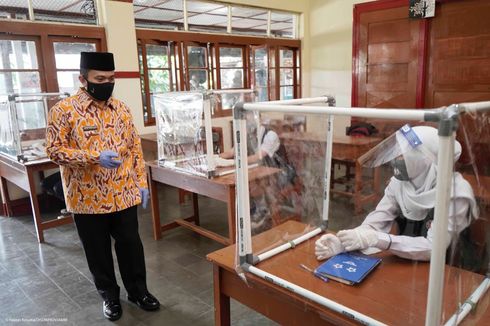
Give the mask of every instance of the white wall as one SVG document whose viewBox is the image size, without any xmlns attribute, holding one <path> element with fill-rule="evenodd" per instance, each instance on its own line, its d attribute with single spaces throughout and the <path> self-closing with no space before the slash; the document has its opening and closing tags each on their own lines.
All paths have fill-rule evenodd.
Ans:
<svg viewBox="0 0 490 326">
<path fill-rule="evenodd" d="M 337 106 L 351 107 L 352 65 L 352 40 L 353 8 L 356 3 L 368 2 L 370 0 L 310 0 L 309 13 L 309 28 L 310 38 L 309 43 L 310 55 L 309 59 L 311 96 L 318 96 L 326 94 L 335 95 L 337 102 Z M 334 132 L 339 133 L 345 133 L 345 127 L 350 124 L 350 118 L 335 117 Z M 308 121 L 310 130 L 316 130 L 315 121 Z"/>
</svg>

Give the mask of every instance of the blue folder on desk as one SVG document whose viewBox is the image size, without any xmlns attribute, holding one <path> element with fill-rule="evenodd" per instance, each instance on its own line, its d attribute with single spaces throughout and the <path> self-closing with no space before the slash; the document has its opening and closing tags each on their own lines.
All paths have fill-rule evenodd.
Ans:
<svg viewBox="0 0 490 326">
<path fill-rule="evenodd" d="M 371 257 L 356 253 L 342 253 L 330 258 L 316 269 L 315 269 L 314 273 L 343 283 L 351 285 L 359 283 L 381 262 L 381 258 Z"/>
</svg>

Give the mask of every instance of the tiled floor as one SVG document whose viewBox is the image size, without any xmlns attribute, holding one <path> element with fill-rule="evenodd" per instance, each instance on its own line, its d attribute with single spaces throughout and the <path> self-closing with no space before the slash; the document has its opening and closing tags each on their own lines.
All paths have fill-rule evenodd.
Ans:
<svg viewBox="0 0 490 326">
<path fill-rule="evenodd" d="M 0 325 L 9 325 L 33 324 L 86 325 L 111 324 L 103 316 L 101 310 L 101 300 L 94 287 L 81 245 L 74 225 L 68 225 L 45 231 L 46 244 L 38 245 L 31 216 L 10 218 L 0 217 Z M 223 247 L 217 243 L 182 228 L 171 230 L 159 241 L 153 241 L 150 210 L 140 210 L 139 218 L 140 226 L 140 234 L 144 243 L 149 290 L 162 302 L 162 308 L 156 312 L 146 312 L 127 302 L 126 295 L 120 279 L 123 316 L 116 325 L 214 325 L 214 317 L 212 282 L 212 266 L 205 258 L 206 254 Z M 200 198 L 200 213 L 202 225 L 223 234 L 227 233 L 225 204 L 204 198 Z M 177 201 L 177 191 L 172 188 L 161 187 L 160 198 L 162 220 L 169 220 L 173 217 L 190 215 L 191 208 L 189 204 L 178 206 Z M 231 316 L 233 325 L 274 325 L 275 323 L 232 300 Z M 341 213 L 336 216 L 345 217 L 348 204 L 338 207 L 332 206 L 332 214 L 336 211 Z M 16 322 L 23 317 L 24 323 Z M 349 223 L 356 223 L 351 218 Z M 346 227 L 350 225 L 336 225 Z"/>
</svg>

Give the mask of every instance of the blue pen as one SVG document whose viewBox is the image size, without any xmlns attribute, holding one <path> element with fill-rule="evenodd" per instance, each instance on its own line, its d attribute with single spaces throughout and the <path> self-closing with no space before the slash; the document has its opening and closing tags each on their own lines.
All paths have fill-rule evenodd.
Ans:
<svg viewBox="0 0 490 326">
<path fill-rule="evenodd" d="M 304 269 L 308 271 L 318 278 L 325 282 L 327 282 L 330 280 L 326 277 L 316 273 L 310 268 L 303 264 L 300 264 L 299 266 Z"/>
</svg>

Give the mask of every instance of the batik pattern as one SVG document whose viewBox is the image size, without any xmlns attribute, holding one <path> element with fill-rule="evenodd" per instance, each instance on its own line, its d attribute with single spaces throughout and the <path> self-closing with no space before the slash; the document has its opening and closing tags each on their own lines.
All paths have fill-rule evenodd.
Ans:
<svg viewBox="0 0 490 326">
<path fill-rule="evenodd" d="M 111 97 L 105 106 L 100 106 L 82 89 L 75 95 L 62 100 L 50 109 L 46 137 L 46 143 L 47 153 L 51 160 L 60 165 L 66 204 L 68 211 L 79 214 L 97 214 L 108 213 L 122 210 L 141 203 L 139 188 L 148 188 L 140 139 L 133 124 L 132 118 L 129 108 L 122 102 Z M 99 165 L 100 151 L 111 150 L 119 154 L 117 160 L 121 160 L 122 164 L 117 169 L 107 169 Z"/>
</svg>

